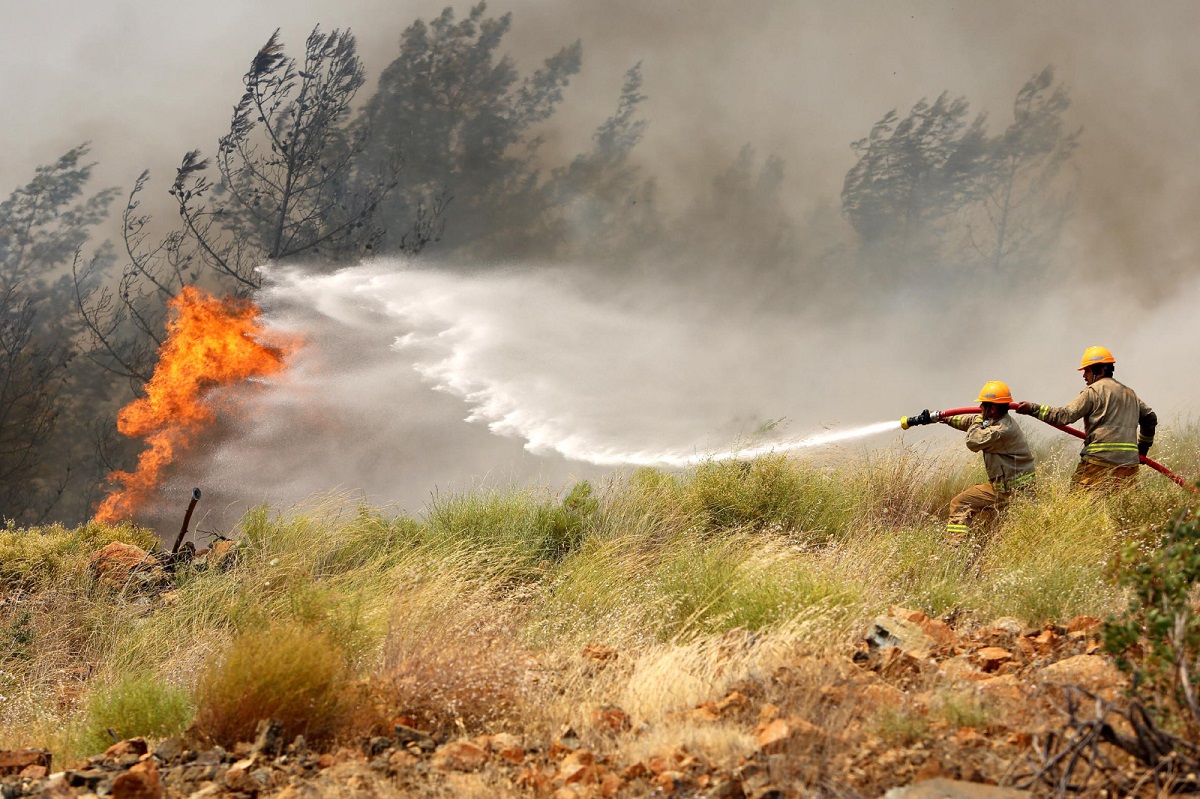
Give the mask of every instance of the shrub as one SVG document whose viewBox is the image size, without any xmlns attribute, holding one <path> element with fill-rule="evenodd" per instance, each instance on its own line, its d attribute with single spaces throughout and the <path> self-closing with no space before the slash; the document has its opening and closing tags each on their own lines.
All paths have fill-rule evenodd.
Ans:
<svg viewBox="0 0 1200 799">
<path fill-rule="evenodd" d="M 516 719 L 525 704 L 527 658 L 516 636 L 519 599 L 499 597 L 495 588 L 484 585 L 470 591 L 438 579 L 426 585 L 416 586 L 398 601 L 384 649 L 384 669 L 390 706 L 399 714 L 411 718 L 424 729 L 456 734 L 484 732 Z"/>
<path fill-rule="evenodd" d="M 1127 543 L 1115 568 L 1119 581 L 1131 590 L 1128 608 L 1122 616 L 1108 619 L 1103 626 L 1104 647 L 1115 656 L 1118 667 L 1131 675 L 1135 693 L 1165 724 L 1186 726 L 1194 733 L 1200 730 L 1200 701 L 1197 697 L 1195 672 L 1200 655 L 1200 622 L 1190 598 L 1193 589 L 1200 580 L 1200 519 L 1194 509 L 1181 509 L 1165 525 Z"/>
<path fill-rule="evenodd" d="M 183 689 L 168 685 L 153 677 L 138 675 L 127 677 L 113 685 L 94 690 L 88 700 L 79 745 L 82 750 L 89 753 L 99 752 L 115 741 L 140 736 L 152 739 L 169 737 L 182 731 L 193 717 L 193 710 L 187 694 Z"/>
<path fill-rule="evenodd" d="M 350 674 L 343 651 L 323 633 L 293 622 L 246 632 L 234 640 L 222 658 L 212 661 L 202 673 L 196 693 L 198 710 L 195 725 L 198 734 L 226 747 L 251 739 L 260 720 L 270 718 L 281 722 L 285 738 L 302 734 L 312 743 L 320 744 L 332 741 L 354 710 L 354 696 L 348 684 Z"/>
</svg>

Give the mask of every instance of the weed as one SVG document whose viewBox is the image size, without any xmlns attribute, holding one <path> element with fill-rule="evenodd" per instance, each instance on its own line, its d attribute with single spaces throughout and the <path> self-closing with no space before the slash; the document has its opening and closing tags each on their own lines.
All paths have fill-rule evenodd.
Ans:
<svg viewBox="0 0 1200 799">
<path fill-rule="evenodd" d="M 930 732 L 929 725 L 923 717 L 911 708 L 902 707 L 883 707 L 875 714 L 871 728 L 878 737 L 891 744 L 899 746 L 909 746 L 927 737 Z"/>
<path fill-rule="evenodd" d="M 193 718 L 193 710 L 186 691 L 164 683 L 155 677 L 138 675 L 128 677 L 114 685 L 94 689 L 88 699 L 78 745 L 83 752 L 92 753 L 102 751 L 115 741 L 140 736 L 152 739 L 168 737 L 180 733 Z"/>
<path fill-rule="evenodd" d="M 354 698 L 347 684 L 350 676 L 344 653 L 323 633 L 294 622 L 290 622 L 240 634 L 232 643 L 223 656 L 211 662 L 201 675 L 196 694 L 197 711 L 195 727 L 199 734 L 225 746 L 251 739 L 260 720 L 270 718 L 281 722 L 285 738 L 301 734 L 314 743 L 323 744 L 333 741 L 354 710 Z"/>
</svg>

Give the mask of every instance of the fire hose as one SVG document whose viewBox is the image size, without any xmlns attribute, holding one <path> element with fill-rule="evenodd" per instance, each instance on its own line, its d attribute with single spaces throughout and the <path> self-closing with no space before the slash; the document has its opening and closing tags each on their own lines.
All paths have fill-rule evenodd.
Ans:
<svg viewBox="0 0 1200 799">
<path fill-rule="evenodd" d="M 939 411 L 924 411 L 919 415 L 912 417 L 901 417 L 901 429 L 907 429 L 914 424 L 925 424 L 935 422 L 947 417 L 981 413 L 981 407 L 965 407 Z M 1157 462 L 1144 455 L 1139 455 L 1139 461 L 1144 464 L 1167 477 L 1177 484 L 1196 493 L 1200 493 L 1200 489 L 1187 482 L 1184 478 Z M 1045 421 L 1050 426 L 1081 439 L 1085 439 L 1085 434 L 1081 431 L 1072 427 L 1051 422 Z M 1009 403 L 1010 410 L 1018 408 L 1018 403 Z"/>
</svg>

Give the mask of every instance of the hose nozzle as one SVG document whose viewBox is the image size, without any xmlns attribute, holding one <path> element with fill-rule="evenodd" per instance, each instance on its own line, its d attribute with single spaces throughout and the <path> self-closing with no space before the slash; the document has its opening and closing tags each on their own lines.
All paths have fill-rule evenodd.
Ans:
<svg viewBox="0 0 1200 799">
<path fill-rule="evenodd" d="M 919 413 L 911 416 L 902 417 L 900 421 L 901 429 L 906 430 L 914 426 L 930 424 L 938 419 L 935 413 L 933 416 L 927 408 Z"/>
</svg>

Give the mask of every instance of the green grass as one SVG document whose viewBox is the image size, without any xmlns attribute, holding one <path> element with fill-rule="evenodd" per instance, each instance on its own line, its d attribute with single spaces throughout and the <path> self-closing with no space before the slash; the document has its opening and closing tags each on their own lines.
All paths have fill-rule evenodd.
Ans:
<svg viewBox="0 0 1200 799">
<path fill-rule="evenodd" d="M 525 701 L 516 677 L 536 662 L 562 692 L 544 708 L 620 700 L 633 674 L 656 674 L 687 653 L 739 635 L 843 652 L 870 618 L 892 605 L 983 621 L 1008 615 L 1034 626 L 1083 614 L 1102 617 L 1124 606 L 1124 594 L 1107 567 L 1123 542 L 1192 497 L 1148 469 L 1136 490 L 1104 500 L 1067 491 L 1073 448 L 1048 447 L 1036 496 L 1013 504 L 991 525 L 978 525 L 972 547 L 948 548 L 943 537 L 946 508 L 952 495 L 982 476 L 978 460 L 957 449 L 921 454 L 901 448 L 828 466 L 776 456 L 745 463 L 704 463 L 681 473 L 647 469 L 555 490 L 499 489 L 440 497 L 420 516 L 386 512 L 334 495 L 282 514 L 264 506 L 250 511 L 231 535 L 239 541 L 236 558 L 224 569 L 180 570 L 167 584 L 121 593 L 95 583 L 86 572 L 87 556 L 112 539 L 150 546 L 151 534 L 129 526 L 0 530 L 0 582 L 13 600 L 1 606 L 0 745 L 48 745 L 80 754 L 100 745 L 98 722 L 118 700 L 148 712 L 139 724 L 155 730 L 153 716 L 174 719 L 175 690 L 202 711 L 214 705 L 214 674 L 266 629 L 278 636 L 314 636 L 304 647 L 338 665 L 335 679 L 374 682 L 439 724 L 489 724 Z M 637 672 L 617 672 L 602 690 L 578 656 L 589 642 L 632 652 Z M 1200 468 L 1200 431 L 1161 431 L 1155 454 L 1188 475 Z M 654 693 L 650 679 L 636 699 L 642 709 L 677 701 Z M 456 673 L 467 687 L 496 682 L 500 689 L 457 691 Z M 497 642 L 494 657 L 482 658 L 476 639 Z M 906 719 L 881 720 L 903 738 Z M 701 679 L 693 694 L 723 683 Z M 69 742 L 62 730 L 91 730 Z M 468 668 L 455 658 L 476 658 L 479 669 Z M 548 710 L 527 710 L 530 718 L 547 719 Z"/>
<path fill-rule="evenodd" d="M 169 685 L 152 676 L 138 675 L 127 675 L 117 685 L 99 686 L 91 692 L 86 707 L 77 745 L 83 751 L 93 752 L 102 751 L 116 741 L 139 736 L 153 740 L 165 738 L 182 732 L 192 719 L 194 712 L 188 692 L 176 686 Z"/>
</svg>

